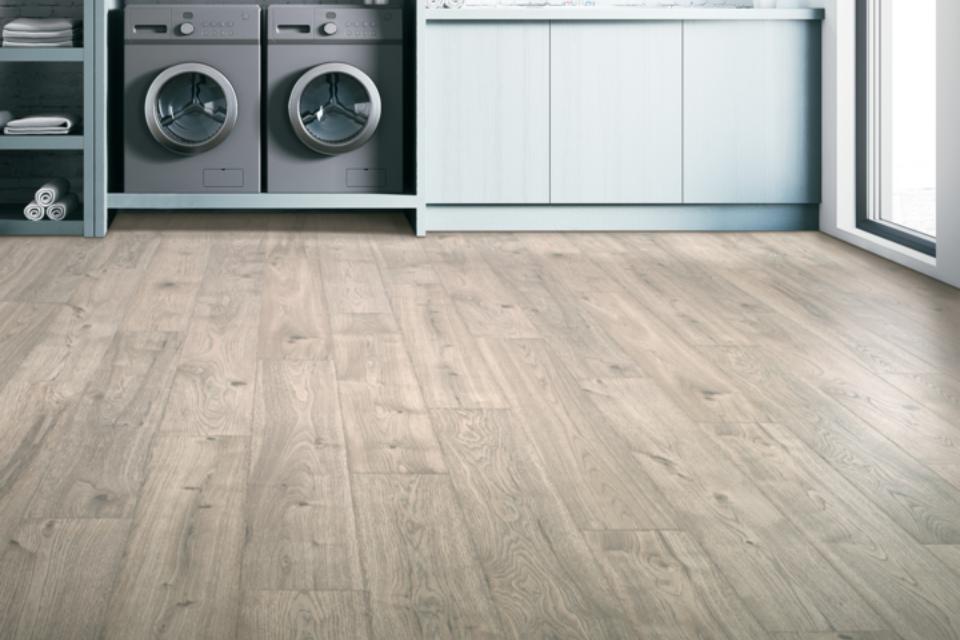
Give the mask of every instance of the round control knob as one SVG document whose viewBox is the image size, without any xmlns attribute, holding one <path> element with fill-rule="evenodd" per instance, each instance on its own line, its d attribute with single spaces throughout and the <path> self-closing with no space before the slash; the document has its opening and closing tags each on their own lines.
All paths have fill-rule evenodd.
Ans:
<svg viewBox="0 0 960 640">
<path fill-rule="evenodd" d="M 324 36 L 333 36 L 338 32 L 338 28 L 336 23 L 331 22 L 327 22 L 322 25 L 321 30 Z"/>
<path fill-rule="evenodd" d="M 186 22 L 188 23 L 183 23 L 179 26 L 178 30 L 181 35 L 186 36 L 192 35 L 195 31 L 195 27 L 192 23 Z"/>
</svg>

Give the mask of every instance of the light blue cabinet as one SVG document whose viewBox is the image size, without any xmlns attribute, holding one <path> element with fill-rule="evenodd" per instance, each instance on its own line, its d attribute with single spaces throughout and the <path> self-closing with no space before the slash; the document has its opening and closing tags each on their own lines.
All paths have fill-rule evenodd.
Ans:
<svg viewBox="0 0 960 640">
<path fill-rule="evenodd" d="M 551 194 L 553 203 L 680 203 L 682 199 L 682 22 L 628 22 L 554 23 L 551 28 Z"/>
<path fill-rule="evenodd" d="M 775 14 L 750 12 L 751 19 L 667 20 L 645 19 L 616 20 L 580 13 L 494 12 L 500 19 L 484 19 L 481 10 L 438 12 L 426 25 L 425 124 L 426 203 L 433 205 L 771 205 L 815 206 L 820 200 L 820 23 L 816 16 L 773 20 Z M 549 19 L 521 18 L 527 15 L 549 15 Z"/>
<path fill-rule="evenodd" d="M 704 22 L 684 23 L 684 202 L 703 204 L 732 203 L 774 204 L 815 203 L 820 202 L 820 27 L 816 21 Z"/>
<path fill-rule="evenodd" d="M 426 76 L 426 186 L 428 202 L 474 204 L 516 204 L 549 202 L 550 194 L 550 99 L 549 24 L 540 22 L 488 23 L 431 24 L 428 28 Z"/>
</svg>

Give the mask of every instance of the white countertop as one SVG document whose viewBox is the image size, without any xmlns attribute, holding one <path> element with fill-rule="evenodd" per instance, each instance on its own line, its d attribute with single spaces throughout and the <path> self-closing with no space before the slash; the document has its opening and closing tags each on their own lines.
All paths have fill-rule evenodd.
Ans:
<svg viewBox="0 0 960 640">
<path fill-rule="evenodd" d="M 424 9 L 426 21 L 509 21 L 513 20 L 586 21 L 594 20 L 613 21 L 724 21 L 822 20 L 825 14 L 823 9 L 765 9 L 743 8 L 702 8 L 682 7 L 660 8 L 635 6 L 574 7 L 539 6 L 494 6 L 454 9 Z"/>
</svg>

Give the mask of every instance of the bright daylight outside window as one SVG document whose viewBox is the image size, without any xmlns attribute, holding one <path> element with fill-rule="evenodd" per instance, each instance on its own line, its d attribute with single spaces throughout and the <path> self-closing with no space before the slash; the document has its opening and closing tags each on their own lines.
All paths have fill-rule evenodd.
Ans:
<svg viewBox="0 0 960 640">
<path fill-rule="evenodd" d="M 932 255 L 936 247 L 936 154 L 937 150 L 936 69 L 936 0 L 858 0 L 858 116 L 859 178 L 858 203 L 860 228 Z"/>
</svg>

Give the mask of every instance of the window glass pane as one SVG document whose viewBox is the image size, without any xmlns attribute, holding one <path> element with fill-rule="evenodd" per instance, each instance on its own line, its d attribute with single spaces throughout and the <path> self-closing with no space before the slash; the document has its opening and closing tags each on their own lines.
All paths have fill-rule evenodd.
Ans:
<svg viewBox="0 0 960 640">
<path fill-rule="evenodd" d="M 889 84 L 881 92 L 881 109 L 885 114 L 880 147 L 885 154 L 881 219 L 932 237 L 936 236 L 936 4 L 937 0 L 890 0 L 883 5 L 888 9 L 882 13 L 882 78 Z"/>
</svg>

